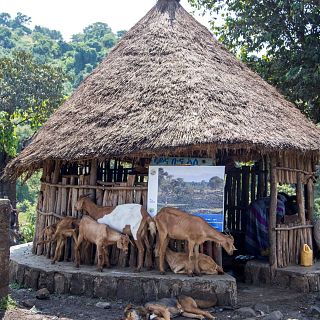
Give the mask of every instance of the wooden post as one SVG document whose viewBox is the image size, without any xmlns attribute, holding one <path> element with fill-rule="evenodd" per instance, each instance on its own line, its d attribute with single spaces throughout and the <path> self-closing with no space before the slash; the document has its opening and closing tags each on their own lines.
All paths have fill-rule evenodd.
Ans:
<svg viewBox="0 0 320 320">
<path fill-rule="evenodd" d="M 94 158 L 91 162 L 90 175 L 90 185 L 94 185 L 94 187 L 97 183 L 97 177 L 98 161 L 95 159 Z M 90 196 L 93 201 L 96 199 L 96 189 L 90 189 Z"/>
<path fill-rule="evenodd" d="M 308 221 L 309 219 L 312 223 L 314 219 L 314 187 L 313 183 L 312 178 L 310 178 L 307 183 L 307 203 Z"/>
<path fill-rule="evenodd" d="M 276 160 L 274 156 L 272 156 L 270 164 L 270 201 L 269 224 L 269 237 L 270 251 L 269 260 L 271 271 L 271 277 L 274 277 L 274 272 L 277 267 L 276 250 L 276 231 L 274 230 L 276 226 L 277 201 L 277 181 L 276 164 Z"/>
<path fill-rule="evenodd" d="M 216 263 L 220 266 L 222 267 L 222 248 L 221 246 L 216 244 L 217 243 L 214 243 L 213 250 L 213 258 Z"/>
<path fill-rule="evenodd" d="M 304 204 L 303 187 L 302 178 L 302 174 L 303 173 L 299 172 L 297 174 L 297 185 L 296 190 L 297 198 L 298 210 L 298 214 L 302 224 L 305 224 L 305 209 Z"/>
<path fill-rule="evenodd" d="M 0 199 L 0 299 L 4 298 L 8 294 L 9 290 L 9 262 L 10 252 L 9 235 L 10 215 L 11 211 L 11 207 L 9 199 Z"/>
</svg>

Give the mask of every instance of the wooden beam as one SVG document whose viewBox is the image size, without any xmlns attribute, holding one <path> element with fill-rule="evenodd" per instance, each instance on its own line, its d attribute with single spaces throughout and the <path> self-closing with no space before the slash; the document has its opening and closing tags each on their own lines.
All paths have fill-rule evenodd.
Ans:
<svg viewBox="0 0 320 320">
<path fill-rule="evenodd" d="M 215 243 L 214 242 L 213 249 L 213 258 L 216 263 L 221 267 L 222 267 L 222 247 L 219 245 Z"/>
<path fill-rule="evenodd" d="M 296 193 L 297 197 L 298 213 L 300 220 L 302 224 L 305 224 L 306 220 L 305 215 L 305 208 L 303 191 L 302 174 L 303 173 L 299 172 L 297 174 L 297 182 Z"/>
<path fill-rule="evenodd" d="M 307 183 L 307 206 L 308 220 L 313 221 L 314 219 L 314 187 L 313 180 L 310 178 Z"/>
<path fill-rule="evenodd" d="M 98 161 L 95 159 L 91 161 L 90 172 L 90 179 L 89 181 L 90 185 L 96 185 L 97 183 L 97 177 Z M 90 194 L 91 198 L 95 200 L 96 198 L 96 189 L 94 188 L 90 190 Z"/>
<path fill-rule="evenodd" d="M 275 269 L 277 268 L 276 247 L 276 233 L 275 229 L 276 225 L 277 201 L 277 183 L 276 162 L 276 158 L 272 156 L 270 163 L 270 201 L 269 224 L 269 237 L 270 251 L 269 260 L 271 271 L 271 276 L 273 277 Z"/>
</svg>

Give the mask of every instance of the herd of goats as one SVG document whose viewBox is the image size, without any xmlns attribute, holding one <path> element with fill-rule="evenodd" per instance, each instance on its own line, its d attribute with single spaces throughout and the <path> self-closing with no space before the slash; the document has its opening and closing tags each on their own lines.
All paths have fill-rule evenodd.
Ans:
<svg viewBox="0 0 320 320">
<path fill-rule="evenodd" d="M 211 257 L 199 252 L 199 246 L 206 241 L 212 241 L 222 246 L 230 256 L 235 249 L 233 236 L 221 233 L 212 227 L 200 217 L 194 216 L 175 208 L 169 207 L 162 208 L 155 217 L 151 217 L 145 209 L 139 204 L 123 204 L 115 207 L 97 206 L 88 195 L 80 197 L 75 205 L 75 210 L 83 210 L 84 216 L 80 219 L 69 217 L 65 217 L 55 224 L 48 226 L 43 230 L 37 245 L 56 241 L 56 248 L 52 263 L 54 263 L 61 257 L 64 246 L 68 237 L 72 237 L 74 241 L 76 268 L 80 263 L 80 247 L 83 242 L 95 244 L 97 248 L 98 271 L 102 271 L 104 266 L 110 267 L 107 247 L 116 244 L 119 249 L 128 254 L 129 242 L 137 247 L 138 255 L 137 272 L 142 269 L 145 250 L 148 258 L 152 256 L 152 247 L 149 240 L 149 232 L 153 238 L 157 236 L 155 255 L 159 257 L 159 270 L 161 274 L 165 273 L 164 259 L 174 273 L 186 273 L 190 276 L 204 274 L 220 274 L 224 271 Z M 187 240 L 188 253 L 171 251 L 168 247 L 169 239 Z"/>
</svg>

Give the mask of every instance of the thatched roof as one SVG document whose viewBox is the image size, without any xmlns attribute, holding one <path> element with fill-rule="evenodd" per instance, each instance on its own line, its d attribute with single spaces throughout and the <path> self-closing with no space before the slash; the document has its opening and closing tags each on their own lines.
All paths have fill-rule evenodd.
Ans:
<svg viewBox="0 0 320 320">
<path fill-rule="evenodd" d="M 285 100 L 278 92 L 242 63 L 222 45 L 215 40 L 210 32 L 181 7 L 177 0 L 158 0 L 157 4 L 131 29 L 96 69 L 82 83 L 69 99 L 54 113 L 29 145 L 8 167 L 11 174 L 38 167 L 47 159 L 81 160 L 81 159 L 129 156 L 135 154 L 160 154 L 178 147 L 208 146 L 213 145 L 217 148 L 241 147 L 272 151 L 282 149 L 301 151 L 320 151 L 320 133 L 313 123 L 306 119 L 294 105 Z"/>
</svg>

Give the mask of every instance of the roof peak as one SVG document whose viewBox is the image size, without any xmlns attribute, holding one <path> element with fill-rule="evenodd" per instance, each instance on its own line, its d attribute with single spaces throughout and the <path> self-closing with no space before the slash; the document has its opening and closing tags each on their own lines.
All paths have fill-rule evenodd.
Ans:
<svg viewBox="0 0 320 320">
<path fill-rule="evenodd" d="M 157 0 L 156 8 L 163 14 L 167 12 L 169 16 L 169 20 L 173 21 L 174 19 L 175 21 L 175 14 L 177 9 L 181 7 L 180 2 L 180 0 Z"/>
</svg>

